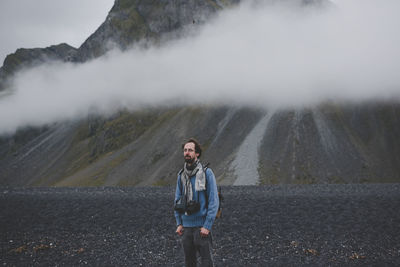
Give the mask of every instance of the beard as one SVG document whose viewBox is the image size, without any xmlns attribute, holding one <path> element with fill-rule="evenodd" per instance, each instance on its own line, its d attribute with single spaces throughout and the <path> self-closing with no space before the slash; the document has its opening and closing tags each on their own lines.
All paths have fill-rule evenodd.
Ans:
<svg viewBox="0 0 400 267">
<path fill-rule="evenodd" d="M 193 164 L 195 159 L 190 157 L 191 156 L 186 156 L 188 157 L 184 157 L 184 161 L 188 164 Z"/>
</svg>

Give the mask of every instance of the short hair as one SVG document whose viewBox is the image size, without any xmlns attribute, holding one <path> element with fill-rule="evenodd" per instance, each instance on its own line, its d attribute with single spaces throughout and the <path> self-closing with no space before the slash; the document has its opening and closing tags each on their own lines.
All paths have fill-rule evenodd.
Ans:
<svg viewBox="0 0 400 267">
<path fill-rule="evenodd" d="M 202 151 L 201 145 L 199 143 L 195 138 L 191 138 L 189 139 L 185 142 L 182 145 L 182 149 L 184 149 L 184 146 L 188 143 L 194 143 L 195 145 L 195 153 L 198 153 L 199 154 L 198 158 L 200 158 Z"/>
</svg>

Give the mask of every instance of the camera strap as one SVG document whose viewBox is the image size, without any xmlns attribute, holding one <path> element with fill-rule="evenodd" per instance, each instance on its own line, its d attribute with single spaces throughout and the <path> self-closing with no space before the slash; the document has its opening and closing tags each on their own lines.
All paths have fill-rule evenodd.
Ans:
<svg viewBox="0 0 400 267">
<path fill-rule="evenodd" d="M 183 191 L 185 199 L 185 203 L 188 203 L 188 195 L 187 193 L 188 189 L 187 191 L 188 186 L 192 186 L 189 178 L 188 180 L 187 178 L 186 183 L 184 187 L 184 193 Z"/>
</svg>

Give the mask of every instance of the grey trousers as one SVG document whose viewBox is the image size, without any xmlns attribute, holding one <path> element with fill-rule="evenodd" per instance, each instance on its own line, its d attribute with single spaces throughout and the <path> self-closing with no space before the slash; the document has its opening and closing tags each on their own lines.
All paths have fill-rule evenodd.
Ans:
<svg viewBox="0 0 400 267">
<path fill-rule="evenodd" d="M 183 233 L 182 241 L 182 245 L 184 250 L 185 258 L 185 263 L 186 267 L 197 267 L 197 253 L 199 253 L 201 260 L 200 266 L 205 267 L 213 266 L 213 262 L 211 250 L 212 248 L 212 240 L 211 231 L 207 237 L 200 237 L 200 227 L 185 227 Z"/>
</svg>

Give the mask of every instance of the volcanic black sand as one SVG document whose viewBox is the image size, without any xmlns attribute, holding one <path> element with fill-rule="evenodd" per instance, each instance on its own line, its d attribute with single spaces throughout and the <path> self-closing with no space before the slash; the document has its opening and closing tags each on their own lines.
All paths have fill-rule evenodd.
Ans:
<svg viewBox="0 0 400 267">
<path fill-rule="evenodd" d="M 345 265 L 366 266 L 400 266 L 400 184 L 372 184 L 368 185 L 322 185 L 300 186 L 236 187 L 222 187 L 225 198 L 222 218 L 217 220 L 214 226 L 214 258 L 217 266 L 341 266 Z M 176 226 L 172 211 L 174 188 L 149 187 L 141 188 L 0 188 L 1 266 L 74 266 L 78 265 L 101 266 L 183 266 L 183 255 L 179 240 L 175 233 Z"/>
</svg>

